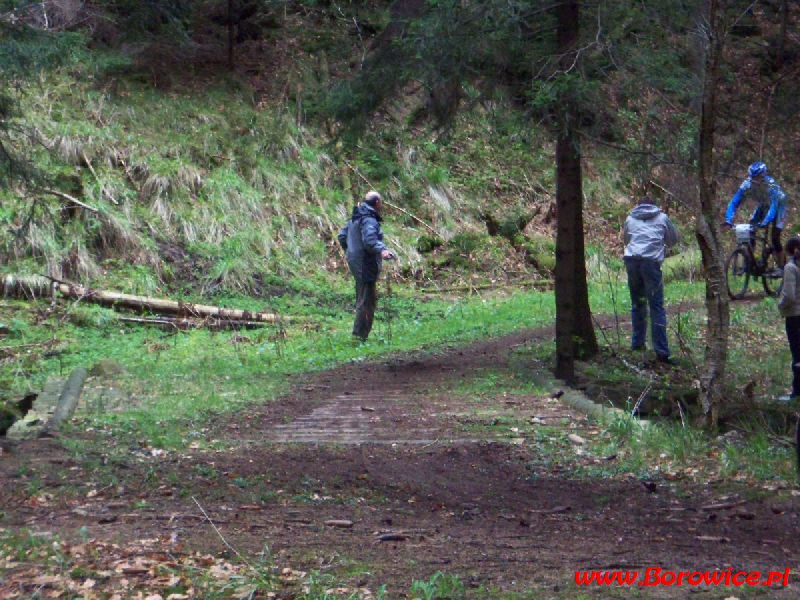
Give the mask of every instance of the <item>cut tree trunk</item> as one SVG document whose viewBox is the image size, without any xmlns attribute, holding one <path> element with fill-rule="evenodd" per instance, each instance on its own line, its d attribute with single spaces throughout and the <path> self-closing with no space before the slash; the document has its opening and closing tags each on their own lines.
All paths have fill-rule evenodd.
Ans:
<svg viewBox="0 0 800 600">
<path fill-rule="evenodd" d="M 50 419 L 43 429 L 40 435 L 44 437 L 53 434 L 74 412 L 80 396 L 81 391 L 88 374 L 87 368 L 79 367 L 72 371 L 64 387 L 60 396 L 54 412 Z"/>
<path fill-rule="evenodd" d="M 66 283 L 37 276 L 18 277 L 7 274 L 3 279 L 3 293 L 8 296 L 43 297 L 55 296 L 57 293 L 67 297 L 114 307 L 122 307 L 164 314 L 172 314 L 184 317 L 193 317 L 266 323 L 275 323 L 283 320 L 281 316 L 273 313 L 263 313 L 205 305 L 152 297 L 131 295 L 112 291 L 92 289 L 81 285 Z"/>
</svg>

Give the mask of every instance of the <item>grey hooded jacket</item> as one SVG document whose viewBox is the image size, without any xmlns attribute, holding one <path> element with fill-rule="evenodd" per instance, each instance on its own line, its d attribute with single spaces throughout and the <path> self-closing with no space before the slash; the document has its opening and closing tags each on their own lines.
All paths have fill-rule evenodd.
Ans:
<svg viewBox="0 0 800 600">
<path fill-rule="evenodd" d="M 373 207 L 365 203 L 355 206 L 350 221 L 340 231 L 338 235 L 338 241 L 346 253 L 346 258 L 353 274 L 356 278 L 365 283 L 372 283 L 376 281 L 380 272 L 382 264 L 381 251 L 387 248 L 383 241 L 384 235 L 380 226 L 381 218 Z"/>
<path fill-rule="evenodd" d="M 679 239 L 678 233 L 674 225 L 665 213 L 655 205 L 649 204 L 638 204 L 627 218 L 624 227 L 625 257 L 633 257 L 653 259 L 660 263 L 664 261 L 666 249 L 676 244 Z"/>
<path fill-rule="evenodd" d="M 793 258 L 786 262 L 784 269 L 783 282 L 780 298 L 778 304 L 781 314 L 785 317 L 800 316 L 800 278 L 800 269 Z"/>
</svg>

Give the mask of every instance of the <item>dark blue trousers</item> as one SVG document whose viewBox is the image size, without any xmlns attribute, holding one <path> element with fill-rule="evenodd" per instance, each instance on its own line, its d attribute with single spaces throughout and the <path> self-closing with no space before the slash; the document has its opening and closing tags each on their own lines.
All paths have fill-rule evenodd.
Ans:
<svg viewBox="0 0 800 600">
<path fill-rule="evenodd" d="M 647 321 L 649 312 L 653 348 L 659 357 L 669 357 L 670 353 L 667 338 L 667 323 L 663 297 L 663 282 L 660 262 L 654 259 L 634 257 L 624 257 L 631 300 L 632 336 L 631 347 L 635 349 L 644 348 L 646 344 Z"/>
<path fill-rule="evenodd" d="M 792 357 L 792 370 L 793 376 L 792 391 L 791 395 L 795 397 L 800 397 L 800 316 L 791 316 L 785 318 L 785 323 L 786 331 Z"/>
</svg>

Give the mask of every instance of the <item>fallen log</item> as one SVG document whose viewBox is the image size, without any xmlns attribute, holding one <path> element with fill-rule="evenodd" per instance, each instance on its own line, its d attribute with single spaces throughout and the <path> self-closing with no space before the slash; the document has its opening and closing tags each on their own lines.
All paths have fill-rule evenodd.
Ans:
<svg viewBox="0 0 800 600">
<path fill-rule="evenodd" d="M 87 301 L 113 307 L 122 307 L 144 311 L 171 314 L 186 317 L 194 317 L 267 323 L 275 323 L 284 320 L 281 316 L 273 313 L 263 313 L 205 305 L 167 299 L 133 295 L 111 291 L 94 289 L 77 284 L 73 284 L 39 276 L 29 276 L 19 277 L 7 274 L 3 279 L 3 292 L 5 296 L 41 297 L 55 296 L 57 293 L 73 299 Z"/>
<path fill-rule="evenodd" d="M 263 328 L 266 323 L 254 321 L 229 319 L 206 318 L 202 319 L 183 317 L 166 317 L 119 317 L 118 320 L 122 322 L 157 326 L 167 329 L 183 330 L 200 329 L 222 330 L 231 329 L 248 329 Z"/>
</svg>

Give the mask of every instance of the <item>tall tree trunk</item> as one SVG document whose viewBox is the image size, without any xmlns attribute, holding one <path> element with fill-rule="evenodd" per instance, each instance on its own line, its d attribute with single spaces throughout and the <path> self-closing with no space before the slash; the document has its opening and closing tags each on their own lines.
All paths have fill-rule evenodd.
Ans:
<svg viewBox="0 0 800 600">
<path fill-rule="evenodd" d="M 577 280 L 575 276 L 576 257 L 575 246 L 575 220 L 580 211 L 576 204 L 576 197 L 580 195 L 580 162 L 572 145 L 573 141 L 566 132 L 558 136 L 556 147 L 556 195 L 557 219 L 555 281 L 556 321 L 556 361 L 555 376 L 570 382 L 574 379 L 574 370 L 577 309 L 575 302 L 577 295 Z"/>
<path fill-rule="evenodd" d="M 234 56 L 235 34 L 234 11 L 234 0 L 228 0 L 227 5 L 227 30 L 228 34 L 227 53 L 227 66 L 229 71 L 232 71 L 234 66 Z"/>
<path fill-rule="evenodd" d="M 574 380 L 574 362 L 576 358 L 587 358 L 597 353 L 598 347 L 590 312 L 584 251 L 582 173 L 580 148 L 575 129 L 574 111 L 571 107 L 569 99 L 565 99 L 566 105 L 559 120 L 559 129 L 556 147 L 556 196 L 557 218 L 555 282 L 556 316 L 556 376 L 569 381 Z M 564 1 L 556 7 L 559 49 L 566 65 L 571 64 L 578 39 L 579 1 Z"/>
<path fill-rule="evenodd" d="M 723 47 L 723 29 L 722 16 L 717 0 L 710 0 L 708 8 L 708 44 L 705 65 L 700 129 L 699 182 L 699 209 L 695 227 L 695 234 L 699 244 L 706 278 L 707 333 L 704 372 L 701 382 L 701 401 L 708 424 L 714 428 L 717 424 L 724 398 L 722 392 L 727 358 L 730 311 L 726 282 L 723 247 L 720 240 L 719 214 L 715 203 L 716 193 L 713 152 L 720 59 Z"/>
<path fill-rule="evenodd" d="M 787 35 L 789 28 L 789 21 L 790 17 L 789 12 L 789 0 L 782 0 L 780 10 L 780 31 L 778 43 L 778 47 L 776 51 L 775 68 L 777 70 L 781 68 L 786 60 L 787 56 L 786 47 Z"/>
</svg>

